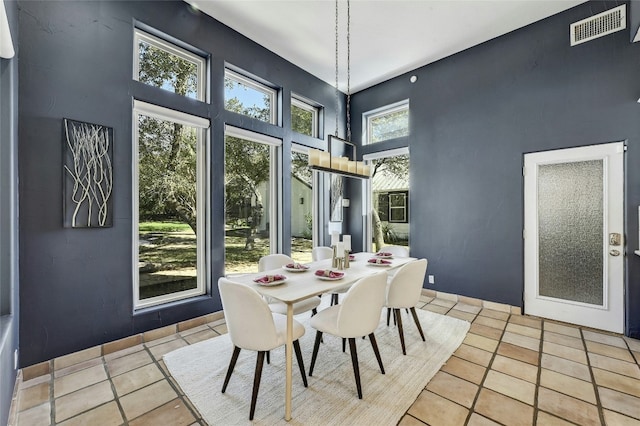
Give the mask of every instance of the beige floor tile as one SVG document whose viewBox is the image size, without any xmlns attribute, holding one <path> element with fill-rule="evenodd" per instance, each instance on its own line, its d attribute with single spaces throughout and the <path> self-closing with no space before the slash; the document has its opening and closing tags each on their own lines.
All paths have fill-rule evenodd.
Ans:
<svg viewBox="0 0 640 426">
<path fill-rule="evenodd" d="M 530 426 L 533 421 L 533 407 L 494 391 L 482 388 L 474 408 L 475 412 L 494 421 L 507 425 L 514 426 Z"/>
<path fill-rule="evenodd" d="M 470 313 L 454 309 L 449 310 L 446 315 L 449 316 L 463 320 L 470 322 L 472 322 L 476 316 L 475 314 Z"/>
<path fill-rule="evenodd" d="M 64 395 L 105 380 L 107 380 L 107 375 L 103 364 L 101 364 L 70 374 L 54 379 L 54 397 L 58 398 Z"/>
<path fill-rule="evenodd" d="M 117 395 L 120 397 L 136 390 L 163 379 L 165 377 L 157 365 L 152 363 L 128 372 L 122 374 L 113 378 L 112 381 L 116 390 Z"/>
<path fill-rule="evenodd" d="M 627 349 L 627 345 L 625 341 L 621 336 L 617 335 L 606 334 L 587 330 L 583 330 L 583 335 L 585 340 L 590 341 L 601 343 L 606 345 L 618 347 L 623 349 Z"/>
<path fill-rule="evenodd" d="M 498 303 L 487 301 L 483 301 L 483 308 L 492 310 L 497 311 L 506 312 L 504 313 L 510 314 L 511 310 L 511 306 L 506 304 Z"/>
<path fill-rule="evenodd" d="M 476 307 L 482 308 L 482 306 L 483 300 L 481 299 L 473 298 L 465 296 L 459 295 L 458 298 L 458 303 L 461 303 L 473 306 L 478 306 Z"/>
<path fill-rule="evenodd" d="M 110 376 L 113 377 L 123 373 L 153 362 L 151 357 L 146 350 L 142 350 L 129 355 L 113 359 L 107 362 L 107 366 Z"/>
<path fill-rule="evenodd" d="M 17 421 L 19 426 L 25 425 L 26 426 L 36 425 L 38 426 L 51 425 L 51 407 L 50 402 L 46 402 L 37 406 L 35 406 L 24 411 L 18 413 Z"/>
<path fill-rule="evenodd" d="M 164 355 L 174 350 L 188 345 L 184 340 L 180 339 L 174 339 L 174 340 L 155 346 L 154 346 L 149 349 L 152 354 L 157 361 Z"/>
<path fill-rule="evenodd" d="M 468 345 L 473 346 L 486 351 L 490 352 L 494 352 L 498 344 L 498 340 L 491 339 L 471 333 L 468 333 L 463 342 Z"/>
<path fill-rule="evenodd" d="M 217 337 L 220 335 L 214 331 L 210 329 L 208 329 L 183 337 L 189 344 L 193 344 L 202 341 Z"/>
<path fill-rule="evenodd" d="M 501 340 L 504 342 L 523 347 L 533 351 L 538 351 L 540 346 L 540 339 L 533 338 L 507 331 L 506 330 Z M 509 328 L 509 325 L 506 326 Z"/>
<path fill-rule="evenodd" d="M 429 303 L 436 298 L 422 294 L 419 299 L 420 301 L 425 303 Z"/>
<path fill-rule="evenodd" d="M 530 405 L 534 404 L 536 386 L 532 383 L 492 370 L 490 370 L 487 375 L 483 384 L 483 388 L 490 389 Z"/>
<path fill-rule="evenodd" d="M 526 315 L 512 315 L 509 320 L 509 323 L 523 326 L 531 328 L 541 329 L 542 325 L 541 319 L 533 317 Z"/>
<path fill-rule="evenodd" d="M 518 334 L 539 340 L 541 337 L 542 331 L 538 328 L 530 327 L 518 324 L 514 324 L 512 321 L 507 324 L 506 331 L 517 334 Z"/>
<path fill-rule="evenodd" d="M 555 343 L 560 345 L 567 346 L 577 349 L 584 350 L 585 346 L 582 339 L 564 335 L 562 334 L 552 332 L 545 330 L 544 332 L 543 339 L 552 343 Z"/>
<path fill-rule="evenodd" d="M 178 399 L 175 399 L 145 414 L 130 422 L 129 421 L 129 426 L 154 426 L 158 425 L 187 426 L 196 421 L 195 417 L 193 415 L 182 400 Z"/>
<path fill-rule="evenodd" d="M 426 423 L 431 426 L 456 426 L 463 425 L 468 415 L 468 410 L 461 406 L 440 396 L 428 391 L 423 391 L 408 411 L 408 414 Z"/>
<path fill-rule="evenodd" d="M 97 358 L 102 355 L 100 346 L 96 346 L 91 348 L 90 348 L 56 358 L 54 360 L 54 369 L 57 370 L 65 368 L 78 363 L 86 361 L 93 358 Z"/>
<path fill-rule="evenodd" d="M 421 421 L 410 415 L 406 414 L 402 418 L 398 424 L 398 426 L 423 426 L 426 424 Z"/>
<path fill-rule="evenodd" d="M 112 401 L 70 419 L 59 424 L 59 426 L 85 426 L 89 425 L 112 426 L 122 425 L 124 422 L 116 401 Z"/>
<path fill-rule="evenodd" d="M 109 361 L 139 352 L 144 350 L 145 348 L 143 344 L 133 346 L 123 349 L 107 354 L 103 356 L 104 360 L 108 362 Z"/>
<path fill-rule="evenodd" d="M 594 353 L 589 353 L 588 356 L 592 367 L 594 367 L 631 377 L 636 379 L 640 379 L 640 367 L 635 363 L 627 362 Z"/>
<path fill-rule="evenodd" d="M 554 391 L 540 386 L 538 396 L 538 408 L 559 417 L 573 422 L 583 426 L 595 425 L 600 425 L 600 418 L 596 406 L 566 395 Z"/>
<path fill-rule="evenodd" d="M 89 368 L 104 364 L 102 357 L 98 357 L 76 364 L 70 366 L 59 370 L 54 370 L 54 376 L 57 378 L 61 377 Z"/>
<path fill-rule="evenodd" d="M 174 399 L 178 396 L 174 390 L 167 381 L 160 381 L 151 385 L 126 395 L 119 399 L 128 421 L 131 421 L 143 414 L 149 412 L 158 407 Z"/>
<path fill-rule="evenodd" d="M 24 381 L 29 381 L 35 378 L 40 377 L 44 375 L 48 375 L 52 370 L 52 364 L 50 361 L 46 361 L 40 363 L 29 366 L 22 369 L 22 377 Z"/>
<path fill-rule="evenodd" d="M 178 332 L 183 332 L 190 329 L 196 328 L 203 325 L 207 323 L 207 317 L 205 316 L 202 316 L 183 321 L 177 324 L 177 328 Z"/>
<path fill-rule="evenodd" d="M 213 326 L 210 325 L 214 331 L 221 335 L 226 334 L 228 331 L 226 324 L 222 324 Z"/>
<path fill-rule="evenodd" d="M 76 415 L 103 404 L 110 401 L 114 400 L 114 395 L 109 381 L 104 381 L 63 396 L 55 400 L 55 418 L 56 424 Z"/>
<path fill-rule="evenodd" d="M 605 424 L 608 426 L 640 426 L 640 420 L 634 419 L 612 411 L 607 410 L 603 410 L 603 414 L 605 419 Z"/>
<path fill-rule="evenodd" d="M 29 387 L 25 389 L 20 390 L 18 411 L 23 411 L 42 404 L 46 402 L 49 402 L 50 398 L 49 390 L 50 386 L 49 382 L 45 382 L 34 386 Z"/>
<path fill-rule="evenodd" d="M 211 329 L 207 324 L 203 324 L 198 326 L 186 329 L 178 333 L 180 336 L 184 337 L 189 335 L 207 330 L 211 330 Z"/>
<path fill-rule="evenodd" d="M 425 310 L 436 313 L 443 314 L 443 315 L 447 313 L 450 309 L 446 307 L 432 304 L 434 303 L 430 303 L 423 307 L 424 311 Z"/>
<path fill-rule="evenodd" d="M 478 315 L 500 320 L 505 321 L 510 317 L 510 314 L 507 312 L 483 308 Z"/>
<path fill-rule="evenodd" d="M 430 381 L 426 388 L 427 390 L 432 392 L 468 408 L 472 406 L 478 390 L 478 386 L 472 383 L 441 371 L 439 371 Z"/>
<path fill-rule="evenodd" d="M 454 354 L 455 356 L 482 366 L 487 367 L 492 359 L 493 354 L 490 352 L 471 346 L 465 344 L 461 344 Z"/>
<path fill-rule="evenodd" d="M 472 413 L 466 426 L 500 426 L 500 424 L 493 421 L 476 413 Z"/>
<path fill-rule="evenodd" d="M 472 305 L 464 303 L 458 302 L 454 307 L 455 310 L 457 310 L 469 313 L 476 315 L 482 310 L 482 307 L 477 305 Z"/>
<path fill-rule="evenodd" d="M 544 321 L 544 330 L 577 338 L 582 338 L 579 328 L 565 324 L 561 324 L 549 321 Z"/>
<path fill-rule="evenodd" d="M 504 330 L 506 326 L 507 322 L 505 321 L 496 319 L 489 317 L 479 315 L 474 319 L 474 324 L 477 324 L 498 329 L 500 330 Z"/>
<path fill-rule="evenodd" d="M 596 368 L 592 368 L 595 381 L 598 385 L 612 389 L 632 395 L 636 397 L 640 397 L 640 380 Z"/>
<path fill-rule="evenodd" d="M 136 334 L 118 340 L 106 343 L 103 346 L 103 355 L 107 355 L 140 345 L 143 343 L 143 338 L 142 334 Z"/>
<path fill-rule="evenodd" d="M 540 386 L 543 386 L 549 389 L 557 391 L 593 404 L 597 403 L 593 384 L 589 381 L 585 381 L 563 374 L 542 368 L 540 376 Z"/>
<path fill-rule="evenodd" d="M 598 392 L 602 406 L 607 409 L 621 413 L 634 418 L 640 421 L 640 399 L 617 391 L 601 387 L 598 387 Z"/>
<path fill-rule="evenodd" d="M 541 365 L 543 368 L 561 373 L 586 381 L 591 381 L 591 374 L 588 366 L 577 362 L 547 354 L 542 354 Z"/>
<path fill-rule="evenodd" d="M 51 381 L 52 375 L 53 374 L 46 374 L 41 376 L 35 377 L 27 381 L 21 381 L 20 385 L 20 389 L 23 390 L 33 386 L 39 385 L 43 383 L 47 383 Z"/>
<path fill-rule="evenodd" d="M 538 411 L 536 426 L 574 426 L 574 424 L 549 414 L 542 411 Z"/>
<path fill-rule="evenodd" d="M 491 369 L 535 384 L 537 381 L 538 371 L 538 367 L 530 364 L 500 355 L 496 355 L 491 365 Z"/>
<path fill-rule="evenodd" d="M 173 341 L 180 338 L 179 334 L 170 334 L 170 335 L 156 339 L 144 343 L 144 347 L 150 348 L 163 344 Z"/>
<path fill-rule="evenodd" d="M 618 359 L 629 362 L 635 362 L 629 350 L 616 347 L 600 343 L 590 341 L 586 341 L 587 351 L 590 352 Z"/>
<path fill-rule="evenodd" d="M 539 363 L 539 353 L 535 351 L 511 344 L 502 342 L 499 346 L 497 353 L 504 356 L 528 363 L 537 366 Z"/>
<path fill-rule="evenodd" d="M 587 360 L 586 353 L 581 350 L 545 341 L 543 344 L 543 353 L 547 353 L 558 357 L 567 359 L 587 365 Z"/>
<path fill-rule="evenodd" d="M 479 385 L 483 380 L 486 370 L 483 366 L 477 364 L 455 356 L 453 356 L 442 366 L 441 370 L 458 377 L 468 381 Z"/>
<path fill-rule="evenodd" d="M 173 336 L 177 331 L 177 324 L 173 324 L 167 326 L 148 331 L 143 334 L 143 339 L 145 343 L 153 345 L 153 341 Z"/>
<path fill-rule="evenodd" d="M 640 352 L 640 340 L 631 338 L 627 336 L 623 337 L 626 342 L 631 350 L 636 352 Z"/>
<path fill-rule="evenodd" d="M 454 301 L 441 298 L 436 298 L 429 304 L 440 306 L 451 309 L 452 307 L 456 305 L 456 302 Z"/>
<path fill-rule="evenodd" d="M 487 326 L 482 325 L 475 322 L 471 325 L 469 332 L 476 334 L 496 340 L 500 340 L 502 336 L 503 331 L 499 329 Z"/>
</svg>

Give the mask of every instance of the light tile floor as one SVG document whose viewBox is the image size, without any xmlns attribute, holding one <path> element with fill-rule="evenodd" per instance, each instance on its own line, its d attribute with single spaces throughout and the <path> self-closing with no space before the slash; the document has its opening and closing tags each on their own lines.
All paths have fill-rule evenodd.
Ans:
<svg viewBox="0 0 640 426">
<path fill-rule="evenodd" d="M 402 426 L 437 425 L 640 425 L 640 340 L 483 307 L 476 304 L 422 296 L 420 308 L 470 321 L 471 328 L 462 345 L 427 385 L 400 422 Z M 10 423 L 21 426 L 42 425 L 205 425 L 203 421 L 167 372 L 161 357 L 174 349 L 225 333 L 226 327 L 223 320 L 205 323 L 194 319 L 186 328 L 185 323 L 116 342 L 62 357 L 24 371 L 26 381 L 18 380 Z"/>
</svg>

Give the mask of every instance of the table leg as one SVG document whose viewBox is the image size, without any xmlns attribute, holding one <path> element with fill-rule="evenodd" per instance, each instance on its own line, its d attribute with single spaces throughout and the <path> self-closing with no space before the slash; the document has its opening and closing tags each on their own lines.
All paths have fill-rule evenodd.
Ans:
<svg viewBox="0 0 640 426">
<path fill-rule="evenodd" d="M 293 307 L 292 303 L 287 303 L 287 326 L 286 357 L 286 376 L 285 399 L 285 421 L 291 421 L 292 389 L 292 367 L 293 345 Z"/>
</svg>

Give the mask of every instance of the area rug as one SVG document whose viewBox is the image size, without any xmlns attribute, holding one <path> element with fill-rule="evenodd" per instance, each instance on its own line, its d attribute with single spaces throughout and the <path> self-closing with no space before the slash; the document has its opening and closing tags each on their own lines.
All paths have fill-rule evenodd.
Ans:
<svg viewBox="0 0 640 426">
<path fill-rule="evenodd" d="M 249 409 L 257 352 L 242 350 L 226 392 L 222 394 L 221 389 L 233 348 L 227 334 L 178 349 L 163 356 L 166 366 L 186 395 L 209 425 L 228 425 L 245 424 L 268 425 L 395 425 L 435 374 L 462 342 L 470 326 L 468 322 L 423 310 L 416 309 L 427 341 L 422 341 L 411 317 L 403 311 L 403 326 L 407 351 L 407 355 L 402 355 L 397 327 L 386 325 L 386 313 L 382 314 L 380 324 L 375 333 L 386 374 L 381 374 L 369 341 L 356 338 L 363 395 L 362 401 L 358 399 L 349 348 L 343 354 L 341 339 L 328 335 L 324 335 L 312 377 L 308 377 L 308 388 L 304 388 L 295 357 L 293 362 L 292 421 L 284 421 L 285 366 L 284 347 L 271 352 L 271 363 L 264 366 L 253 423 L 249 421 Z M 309 316 L 305 314 L 295 318 L 306 326 L 306 333 L 300 340 L 306 371 L 308 372 L 316 330 L 308 326 Z"/>
</svg>

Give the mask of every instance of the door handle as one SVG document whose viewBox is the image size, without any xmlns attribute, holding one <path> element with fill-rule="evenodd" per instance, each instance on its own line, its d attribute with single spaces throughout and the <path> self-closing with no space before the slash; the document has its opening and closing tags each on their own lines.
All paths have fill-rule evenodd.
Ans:
<svg viewBox="0 0 640 426">
<path fill-rule="evenodd" d="M 611 249 L 613 250 L 610 250 L 609 254 L 612 256 L 618 256 L 620 255 L 620 251 L 615 249 Z"/>
<path fill-rule="evenodd" d="M 619 233 L 610 233 L 609 236 L 609 244 L 613 246 L 617 246 L 621 245 L 621 234 Z"/>
</svg>

